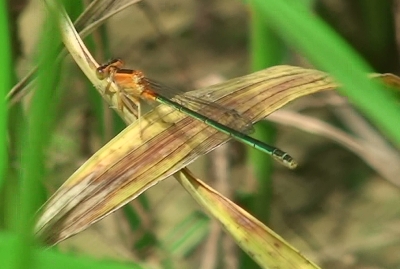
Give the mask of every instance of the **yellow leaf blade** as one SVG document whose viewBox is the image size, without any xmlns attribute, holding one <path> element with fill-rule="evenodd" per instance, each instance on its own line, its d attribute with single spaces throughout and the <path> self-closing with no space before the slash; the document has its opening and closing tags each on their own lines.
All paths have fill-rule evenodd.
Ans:
<svg viewBox="0 0 400 269">
<path fill-rule="evenodd" d="M 137 122 L 132 124 L 100 150 L 66 181 L 42 208 L 36 227 L 36 231 L 39 237 L 48 244 L 57 243 L 82 230 L 116 210 L 136 197 L 150 187 L 186 166 L 198 157 L 227 141 L 229 137 L 197 120 L 187 116 L 166 106 L 160 106 L 157 110 L 147 114 L 141 120 L 141 126 Z M 318 71 L 288 66 L 278 66 L 189 93 L 193 96 L 201 96 L 208 101 L 236 110 L 252 122 L 256 122 L 295 98 L 318 91 L 331 89 L 335 86 L 326 74 Z M 164 121 L 174 122 L 170 124 L 160 121 L 159 114 L 161 109 Z"/>
<path fill-rule="evenodd" d="M 203 182 L 196 178 L 187 169 L 183 169 L 175 174 L 177 179 L 199 204 L 221 223 L 242 249 L 247 253 L 263 268 L 278 268 L 309 269 L 315 269 L 319 267 L 307 259 L 291 246 L 282 238 L 251 215 L 247 212 L 211 188 Z"/>
</svg>

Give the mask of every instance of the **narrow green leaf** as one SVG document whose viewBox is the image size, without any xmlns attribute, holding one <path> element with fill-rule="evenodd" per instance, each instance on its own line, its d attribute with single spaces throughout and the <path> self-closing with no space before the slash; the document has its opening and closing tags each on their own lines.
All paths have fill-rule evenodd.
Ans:
<svg viewBox="0 0 400 269">
<path fill-rule="evenodd" d="M 343 87 L 338 89 L 344 94 L 378 126 L 395 142 L 400 146 L 400 128 L 398 128 L 398 116 L 400 112 L 399 108 L 388 93 L 381 90 L 378 84 L 373 83 L 365 77 L 372 70 L 361 57 L 325 23 L 310 12 L 297 0 L 284 1 L 266 0 L 253 0 L 254 5 L 256 5 L 268 21 L 285 40 L 297 49 L 313 63 L 317 66 L 327 71 L 331 74 L 340 82 Z"/>
</svg>

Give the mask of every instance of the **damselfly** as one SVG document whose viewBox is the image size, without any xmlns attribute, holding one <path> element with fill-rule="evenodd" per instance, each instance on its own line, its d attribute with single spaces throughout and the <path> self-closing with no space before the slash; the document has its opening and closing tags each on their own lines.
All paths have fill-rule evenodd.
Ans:
<svg viewBox="0 0 400 269">
<path fill-rule="evenodd" d="M 297 164 L 289 154 L 273 146 L 268 145 L 245 134 L 244 131 L 248 128 L 246 119 L 245 121 L 235 109 L 222 109 L 222 111 L 218 111 L 219 106 L 202 99 L 197 100 L 193 97 L 189 98 L 180 92 L 176 92 L 153 81 L 145 77 L 141 71 L 128 69 L 123 69 L 124 61 L 117 59 L 97 68 L 96 72 L 98 79 L 108 79 L 117 85 L 118 89 L 118 108 L 121 109 L 125 106 L 129 109 L 133 109 L 132 104 L 138 106 L 138 116 L 140 121 L 140 99 L 157 102 L 171 107 L 214 128 L 238 141 L 246 144 L 272 156 L 272 157 L 291 169 L 295 168 Z M 210 113 L 217 115 L 224 115 L 217 118 L 213 118 Z M 191 102 L 196 102 L 201 105 L 189 105 Z M 206 113 L 201 113 L 205 111 L 210 111 Z M 237 120 L 238 124 L 234 125 Z M 233 120 L 227 120 L 229 118 Z"/>
</svg>

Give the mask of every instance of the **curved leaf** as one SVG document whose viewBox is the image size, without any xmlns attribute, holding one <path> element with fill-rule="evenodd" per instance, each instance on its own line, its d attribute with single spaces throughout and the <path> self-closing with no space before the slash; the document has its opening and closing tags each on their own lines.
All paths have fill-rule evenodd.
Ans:
<svg viewBox="0 0 400 269">
<path fill-rule="evenodd" d="M 140 125 L 138 121 L 132 124 L 89 159 L 79 170 L 74 173 L 44 206 L 36 228 L 40 238 L 50 244 L 56 243 L 84 229 L 129 202 L 150 187 L 191 163 L 198 157 L 229 140 L 228 136 L 223 134 L 199 121 L 185 115 L 166 106 L 159 106 L 157 110 L 149 113 L 142 117 Z M 240 113 L 253 122 L 259 121 L 275 110 L 281 107 L 290 101 L 304 95 L 323 90 L 331 89 L 336 86 L 324 72 L 288 66 L 277 66 L 206 88 L 190 92 L 195 96 L 202 96 L 222 106 L 234 108 Z M 159 115 L 160 109 L 164 120 L 173 124 L 162 122 Z"/>
<path fill-rule="evenodd" d="M 240 207 L 229 200 L 192 175 L 188 169 L 182 169 L 177 175 L 178 180 L 203 208 L 207 209 L 208 212 L 222 223 L 224 227 L 246 253 L 263 268 L 267 268 L 286 269 L 290 268 L 297 269 L 315 269 L 319 267 L 307 259 L 277 234 Z"/>
</svg>

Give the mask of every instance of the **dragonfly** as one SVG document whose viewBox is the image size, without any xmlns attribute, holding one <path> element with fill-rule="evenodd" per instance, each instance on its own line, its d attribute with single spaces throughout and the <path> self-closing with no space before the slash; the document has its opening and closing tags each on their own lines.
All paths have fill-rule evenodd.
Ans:
<svg viewBox="0 0 400 269">
<path fill-rule="evenodd" d="M 133 105 L 138 108 L 138 114 L 139 126 L 141 116 L 140 101 L 143 100 L 166 105 L 219 131 L 238 141 L 263 152 L 271 156 L 276 160 L 288 168 L 293 169 L 297 167 L 297 162 L 287 153 L 278 148 L 265 143 L 247 135 L 245 131 L 253 126 L 235 110 L 225 108 L 207 100 L 196 97 L 190 97 L 184 94 L 179 90 L 168 88 L 146 77 L 142 71 L 124 68 L 124 62 L 120 59 L 116 59 L 100 66 L 96 70 L 97 77 L 101 80 L 108 79 L 110 83 L 106 89 L 107 93 L 112 82 L 118 87 L 117 98 L 118 109 L 122 110 L 124 106 L 129 110 L 134 111 Z M 214 118 L 209 115 L 220 115 Z"/>
</svg>

